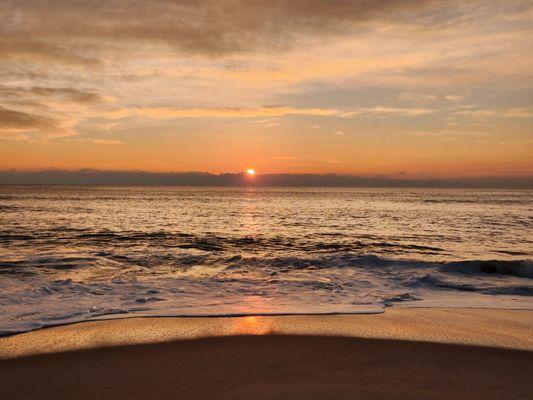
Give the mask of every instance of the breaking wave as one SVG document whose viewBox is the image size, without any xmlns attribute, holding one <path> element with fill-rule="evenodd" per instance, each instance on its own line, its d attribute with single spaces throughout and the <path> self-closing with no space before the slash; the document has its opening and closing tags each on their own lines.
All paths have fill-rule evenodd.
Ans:
<svg viewBox="0 0 533 400">
<path fill-rule="evenodd" d="M 442 306 L 455 305 L 454 293 L 469 292 L 485 300 L 487 306 L 494 302 L 509 306 L 521 298 L 533 305 L 529 297 L 533 295 L 532 262 L 525 260 L 516 261 L 498 260 L 471 260 L 455 262 L 431 262 L 385 258 L 376 255 L 347 253 L 276 257 L 240 256 L 221 256 L 211 247 L 202 254 L 136 254 L 122 255 L 101 251 L 92 256 L 79 254 L 62 257 L 36 257 L 0 263 L 0 274 L 14 276 L 25 273 L 29 285 L 21 289 L 7 288 L 0 297 L 6 311 L 7 320 L 2 323 L 5 334 L 58 324 L 108 317 L 175 315 L 187 316 L 206 315 L 218 315 L 381 312 L 382 308 L 397 305 L 423 305 L 425 300 L 439 297 Z M 49 280 L 49 274 L 66 272 L 73 274 L 70 278 Z"/>
</svg>

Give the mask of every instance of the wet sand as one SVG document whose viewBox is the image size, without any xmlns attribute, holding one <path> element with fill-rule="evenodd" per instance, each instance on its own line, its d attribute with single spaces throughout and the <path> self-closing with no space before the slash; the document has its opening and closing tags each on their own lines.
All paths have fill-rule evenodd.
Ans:
<svg viewBox="0 0 533 400">
<path fill-rule="evenodd" d="M 390 309 L 383 315 L 212 318 L 144 318 L 84 323 L 42 330 L 0 339 L 0 385 L 3 397 L 11 399 L 49 398 L 54 399 L 281 399 L 520 399 L 533 398 L 533 311 L 447 309 Z"/>
</svg>

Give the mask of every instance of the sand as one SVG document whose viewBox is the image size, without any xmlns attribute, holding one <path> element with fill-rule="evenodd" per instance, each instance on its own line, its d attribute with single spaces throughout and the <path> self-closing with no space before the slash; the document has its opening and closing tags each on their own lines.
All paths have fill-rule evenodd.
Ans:
<svg viewBox="0 0 533 400">
<path fill-rule="evenodd" d="M 83 323 L 47 329 L 0 339 L 0 392 L 2 398 L 21 399 L 245 399 L 533 399 L 533 311 L 446 309 L 389 309 L 384 315 L 212 318 L 141 318 Z"/>
</svg>

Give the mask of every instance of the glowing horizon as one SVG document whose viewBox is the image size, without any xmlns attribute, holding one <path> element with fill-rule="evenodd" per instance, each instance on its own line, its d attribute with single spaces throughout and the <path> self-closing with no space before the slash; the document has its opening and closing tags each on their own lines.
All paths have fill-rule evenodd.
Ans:
<svg viewBox="0 0 533 400">
<path fill-rule="evenodd" d="M 302 2 L 203 0 L 193 3 L 177 0 L 147 4 L 141 0 L 101 2 L 100 7 L 80 2 L 7 0 L 0 5 L 0 170 L 66 169 L 135 170 L 158 172 L 202 171 L 216 173 L 245 171 L 251 166 L 262 173 L 382 175 L 412 178 L 436 177 L 533 176 L 533 5 L 527 0 L 475 0 L 471 2 L 418 0 L 377 2 L 306 0 Z"/>
</svg>

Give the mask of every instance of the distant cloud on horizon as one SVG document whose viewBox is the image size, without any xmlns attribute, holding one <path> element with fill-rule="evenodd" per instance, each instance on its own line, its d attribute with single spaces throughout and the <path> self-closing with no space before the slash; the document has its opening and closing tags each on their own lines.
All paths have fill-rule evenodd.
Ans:
<svg viewBox="0 0 533 400">
<path fill-rule="evenodd" d="M 299 187 L 416 187 L 471 188 L 510 188 L 533 189 L 533 174 L 529 176 L 483 177 L 450 178 L 422 177 L 418 178 L 408 177 L 402 172 L 389 176 L 362 176 L 339 174 L 259 174 L 251 178 L 245 173 L 226 173 L 216 174 L 204 172 L 182 172 L 110 171 L 87 169 L 72 171 L 53 169 L 32 171 L 0 170 L 0 184 L 21 185 L 27 184 L 56 185 L 173 185 L 196 186 L 213 186 L 286 187 L 294 186 Z"/>
</svg>

